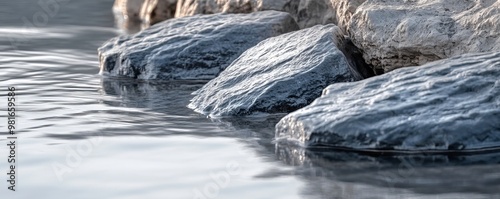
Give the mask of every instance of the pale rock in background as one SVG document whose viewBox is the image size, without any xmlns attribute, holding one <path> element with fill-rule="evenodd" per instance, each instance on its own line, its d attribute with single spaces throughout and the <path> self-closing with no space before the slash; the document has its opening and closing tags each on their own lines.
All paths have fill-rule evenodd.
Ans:
<svg viewBox="0 0 500 199">
<path fill-rule="evenodd" d="M 261 113 L 282 113 L 292 111 L 307 105 L 321 95 L 322 90 L 330 84 L 338 82 L 347 82 L 359 80 L 363 78 L 358 72 L 355 67 L 350 65 L 352 57 L 343 53 L 343 48 L 345 40 L 342 30 L 332 24 L 327 26 L 320 25 L 267 39 L 246 51 L 218 76 L 196 92 L 196 96 L 192 99 L 189 107 L 199 112 L 213 117 L 234 116 L 243 116 Z"/>
<path fill-rule="evenodd" d="M 426 64 L 424 63 L 467 53 L 496 51 L 500 50 L 500 0 L 413 0 L 409 1 L 383 0 L 369 0 L 359 6 L 349 23 L 348 32 L 355 45 L 364 52 L 364 59 L 378 69 L 382 69 L 387 72 L 401 67 Z"/>
<path fill-rule="evenodd" d="M 141 10 L 140 15 L 141 21 L 142 19 L 143 28 L 145 28 L 165 20 L 176 17 L 175 16 L 176 8 L 177 4 L 177 0 L 145 0 L 143 4 Z"/>
</svg>

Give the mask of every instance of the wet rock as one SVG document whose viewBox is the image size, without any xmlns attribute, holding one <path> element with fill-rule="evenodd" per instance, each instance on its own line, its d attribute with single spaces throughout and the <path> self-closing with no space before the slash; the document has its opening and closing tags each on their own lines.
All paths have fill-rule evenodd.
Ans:
<svg viewBox="0 0 500 199">
<path fill-rule="evenodd" d="M 121 76 L 142 79 L 212 79 L 242 53 L 262 40 L 298 29 L 297 25 L 288 13 L 273 11 L 265 11 L 251 14 L 227 14 L 201 15 L 168 20 L 144 30 L 137 34 L 130 36 L 122 36 L 112 39 L 99 48 L 100 68 L 102 74 L 113 76 Z"/>
<path fill-rule="evenodd" d="M 148 27 L 155 24 L 168 19 L 176 17 L 175 16 L 176 8 L 177 4 L 177 0 L 145 0 L 141 8 L 140 17 L 142 21 L 143 25 L 143 27 Z"/>
<path fill-rule="evenodd" d="M 349 21 L 349 34 L 356 46 L 363 50 L 365 60 L 379 69 L 390 71 L 396 68 L 407 66 L 421 65 L 431 61 L 468 53 L 487 52 L 500 50 L 500 1 L 494 0 L 437 0 L 433 1 L 425 0 L 399 1 L 372 0 L 364 3 L 358 7 L 356 12 Z"/>
<path fill-rule="evenodd" d="M 500 147 L 500 79 L 500 51 L 495 53 L 469 54 L 427 64 L 423 66 L 402 68 L 383 75 L 352 83 L 340 83 L 331 85 L 323 91 L 323 95 L 308 106 L 288 115 L 277 124 L 276 137 L 282 139 L 297 141 L 307 147 L 324 146 L 362 150 L 441 151 L 447 152 L 460 151 L 481 150 L 491 147 Z"/>
<path fill-rule="evenodd" d="M 350 60 L 337 48 L 343 44 L 344 37 L 341 30 L 334 25 L 318 26 L 267 39 L 244 53 L 216 78 L 212 80 L 194 94 L 196 94 L 189 107 L 204 114 L 208 114 L 214 117 L 241 115 L 248 115 L 256 113 L 273 113 L 293 111 L 306 105 L 321 95 L 321 91 L 328 85 L 337 82 L 347 82 L 357 80 L 362 78 L 353 67 L 349 66 Z"/>
<path fill-rule="evenodd" d="M 265 10 L 274 10 L 288 12 L 295 18 L 301 28 L 311 27 L 318 24 L 326 24 L 334 22 L 335 18 L 334 8 L 330 0 L 180 0 L 178 6 L 179 6 L 176 15 L 177 17 L 188 16 L 199 14 L 209 14 L 225 12 L 226 13 L 247 13 Z"/>
</svg>

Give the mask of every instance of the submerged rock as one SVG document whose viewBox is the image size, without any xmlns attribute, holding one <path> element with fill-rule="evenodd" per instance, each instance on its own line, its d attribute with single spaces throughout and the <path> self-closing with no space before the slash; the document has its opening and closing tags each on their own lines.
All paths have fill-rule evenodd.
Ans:
<svg viewBox="0 0 500 199">
<path fill-rule="evenodd" d="M 331 85 L 323 91 L 323 95 L 308 106 L 286 116 L 277 124 L 276 135 L 280 139 L 289 139 L 298 141 L 307 146 L 328 146 L 344 148 L 359 149 L 454 151 L 478 150 L 490 147 L 500 147 L 500 52 L 493 53 L 470 54 L 430 63 L 420 67 L 411 67 L 399 69 L 386 74 L 361 81 L 352 83 L 340 83 Z"/>
<path fill-rule="evenodd" d="M 426 0 L 398 1 L 372 0 L 365 2 L 357 8 L 356 12 L 349 21 L 349 34 L 356 46 L 364 51 L 364 59 L 378 69 L 390 71 L 396 68 L 407 66 L 421 65 L 431 61 L 469 53 L 496 51 L 500 50 L 500 0 L 436 0 L 432 1 Z"/>
<path fill-rule="evenodd" d="M 212 79 L 242 53 L 262 40 L 298 29 L 296 22 L 287 13 L 274 11 L 264 11 L 250 14 L 226 14 L 202 15 L 168 20 L 153 26 L 132 36 L 122 36 L 112 39 L 99 48 L 100 66 L 101 73 L 113 76 L 122 76 L 143 79 Z"/>
<path fill-rule="evenodd" d="M 330 84 L 337 82 L 346 82 L 361 79 L 360 75 L 349 65 L 350 61 L 338 48 L 344 44 L 344 37 L 341 30 L 333 25 L 322 26 L 318 25 L 313 27 L 267 39 L 244 53 L 216 78 L 212 80 L 194 94 L 196 94 L 189 107 L 199 112 L 213 116 L 248 115 L 261 112 L 269 113 L 288 112 L 303 107 L 321 95 L 321 91 Z"/>
</svg>

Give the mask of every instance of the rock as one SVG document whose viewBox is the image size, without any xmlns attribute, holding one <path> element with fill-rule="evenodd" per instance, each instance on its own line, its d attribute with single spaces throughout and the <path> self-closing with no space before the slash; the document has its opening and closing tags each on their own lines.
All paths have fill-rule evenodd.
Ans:
<svg viewBox="0 0 500 199">
<path fill-rule="evenodd" d="M 139 20 L 139 15 L 141 8 L 142 5 L 145 0 L 115 0 L 115 2 L 113 6 L 113 11 L 118 15 L 126 19 L 133 20 Z"/>
<path fill-rule="evenodd" d="M 141 10 L 140 15 L 143 25 L 144 29 L 145 28 L 165 20 L 176 17 L 175 16 L 176 8 L 177 4 L 177 0 L 145 0 L 142 6 Z"/>
<path fill-rule="evenodd" d="M 115 16 L 116 22 L 118 27 L 124 30 L 130 34 L 135 33 L 154 24 L 174 17 L 175 15 L 177 0 L 115 0 L 115 5 L 114 3 L 113 9 Z"/>
<path fill-rule="evenodd" d="M 141 20 L 140 16 L 141 8 L 145 0 L 115 0 L 113 7 L 113 11 L 115 18 L 116 25 L 121 29 L 128 33 L 134 33 L 139 31 L 141 27 Z"/>
<path fill-rule="evenodd" d="M 500 50 L 500 1 L 494 0 L 438 0 L 432 1 L 424 0 L 400 1 L 372 0 L 366 2 L 359 6 L 349 23 L 348 32 L 355 45 L 364 51 L 364 57 L 367 62 L 375 66 L 375 68 L 390 71 L 396 68 L 407 66 L 421 65 L 431 61 L 468 53 L 487 52 Z"/>
<path fill-rule="evenodd" d="M 122 36 L 112 39 L 99 48 L 100 66 L 101 74 L 113 76 L 122 76 L 143 79 L 212 79 L 242 53 L 247 49 L 255 45 L 264 39 L 299 29 L 297 25 L 288 13 L 273 11 L 265 11 L 251 14 L 227 14 L 205 15 L 172 19 L 155 25 L 135 35 L 129 36 Z"/>
<path fill-rule="evenodd" d="M 330 0 L 253 0 L 179 0 L 178 8 L 175 17 L 190 16 L 197 14 L 209 14 L 225 12 L 226 13 L 247 13 L 265 10 L 274 10 L 287 12 L 291 14 L 298 23 L 301 28 L 311 27 L 318 24 L 326 24 L 334 22 L 335 17 Z"/>
<path fill-rule="evenodd" d="M 191 101 L 189 107 L 204 114 L 208 114 L 213 117 L 247 115 L 258 113 L 275 113 L 295 110 L 308 104 L 313 100 L 321 95 L 321 91 L 331 83 L 352 81 L 361 79 L 360 75 L 350 67 L 348 58 L 337 47 L 342 46 L 344 38 L 341 30 L 333 25 L 322 26 L 318 25 L 313 27 L 267 39 L 244 53 L 229 66 L 216 78 L 212 80 L 194 94 L 197 94 Z"/>
<path fill-rule="evenodd" d="M 402 68 L 383 75 L 352 83 L 340 83 L 331 85 L 323 91 L 323 95 L 308 106 L 284 117 L 277 125 L 276 135 L 278 139 L 293 140 L 303 143 L 306 147 L 323 146 L 361 150 L 433 151 L 442 151 L 446 152 L 480 150 L 490 147 L 500 147 L 500 79 L 500 51 L 495 53 L 469 54 L 427 64 L 423 66 Z"/>
<path fill-rule="evenodd" d="M 171 18 L 177 17 L 192 16 L 198 14 L 231 13 L 248 13 L 267 10 L 273 10 L 287 12 L 291 14 L 297 22 L 301 28 L 311 27 L 318 24 L 324 24 L 335 23 L 345 31 L 348 22 L 358 6 L 367 0 L 179 0 L 141 0 L 115 0 L 115 10 L 118 18 L 125 18 L 125 21 L 120 21 L 121 27 L 123 27 L 131 32 L 130 27 L 136 28 L 137 24 L 137 20 L 141 20 L 143 28 Z M 127 13 L 132 13 L 132 18 L 128 17 Z"/>
<path fill-rule="evenodd" d="M 333 21 L 336 25 L 340 27 L 345 31 L 347 30 L 347 27 L 352 16 L 356 11 L 359 6 L 367 0 L 330 0 L 332 11 L 330 12 L 334 13 L 334 16 Z"/>
</svg>

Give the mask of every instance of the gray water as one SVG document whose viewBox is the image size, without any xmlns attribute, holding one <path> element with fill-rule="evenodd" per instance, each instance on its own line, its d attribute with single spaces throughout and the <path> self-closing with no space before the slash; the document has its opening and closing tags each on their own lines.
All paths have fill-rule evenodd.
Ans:
<svg viewBox="0 0 500 199">
<path fill-rule="evenodd" d="M 266 118 L 239 118 L 220 120 L 209 119 L 186 108 L 192 92 L 199 88 L 204 82 L 141 82 L 132 80 L 103 78 L 98 74 L 97 48 L 108 39 L 122 33 L 115 25 L 111 10 L 113 0 L 0 0 L 0 7 L 0 110 L 5 111 L 7 104 L 7 85 L 17 88 L 18 178 L 15 193 L 7 189 L 8 151 L 6 144 L 6 112 L 1 113 L 0 169 L 2 173 L 0 192 L 2 198 L 174 198 L 218 198 L 222 199 L 301 198 L 500 198 L 500 154 L 489 154 L 465 156 L 419 155 L 380 156 L 328 150 L 304 150 L 299 147 L 273 144 L 274 124 L 284 115 L 272 115 Z M 50 4 L 58 1 L 59 9 L 45 9 L 36 3 Z"/>
</svg>

